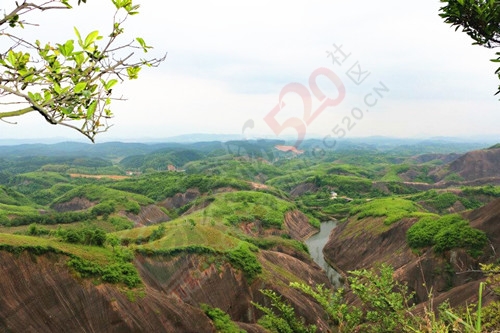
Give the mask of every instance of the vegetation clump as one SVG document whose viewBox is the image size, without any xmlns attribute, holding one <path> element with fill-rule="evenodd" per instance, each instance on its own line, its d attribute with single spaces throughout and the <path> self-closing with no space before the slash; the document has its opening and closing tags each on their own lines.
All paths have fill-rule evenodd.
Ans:
<svg viewBox="0 0 500 333">
<path fill-rule="evenodd" d="M 353 215 L 357 214 L 358 218 L 373 217 L 385 217 L 384 224 L 389 225 L 399 221 L 404 218 L 414 216 L 419 211 L 419 207 L 412 201 L 394 197 L 389 198 L 383 198 L 375 199 L 351 208 L 350 213 Z"/>
<path fill-rule="evenodd" d="M 439 253 L 456 248 L 464 248 L 468 250 L 470 254 L 475 256 L 479 255 L 486 244 L 488 240 L 484 232 L 480 230 L 472 228 L 467 221 L 463 219 L 460 215 L 452 214 L 436 218 L 430 216 L 422 218 L 407 231 L 407 240 L 410 247 L 414 248 L 433 247 L 436 252 Z"/>
<path fill-rule="evenodd" d="M 236 268 L 241 270 L 250 282 L 259 275 L 262 271 L 262 267 L 257 258 L 255 253 L 258 252 L 258 248 L 248 243 L 244 242 L 240 242 L 240 244 L 236 248 L 226 252 L 226 255 L 230 263 Z"/>
<path fill-rule="evenodd" d="M 200 304 L 201 308 L 204 312 L 212 321 L 215 327 L 217 333 L 244 333 L 245 331 L 240 329 L 231 319 L 229 315 L 225 312 L 218 308 L 212 307 L 206 304 Z"/>
<path fill-rule="evenodd" d="M 277 198 L 274 196 L 266 193 L 245 191 L 231 192 L 215 198 L 215 202 L 207 209 L 206 215 L 218 219 L 223 219 L 228 225 L 236 225 L 242 222 L 249 222 L 260 221 L 264 227 L 270 227 L 281 228 L 284 220 L 284 214 L 288 211 L 294 208 L 293 204 Z"/>
</svg>

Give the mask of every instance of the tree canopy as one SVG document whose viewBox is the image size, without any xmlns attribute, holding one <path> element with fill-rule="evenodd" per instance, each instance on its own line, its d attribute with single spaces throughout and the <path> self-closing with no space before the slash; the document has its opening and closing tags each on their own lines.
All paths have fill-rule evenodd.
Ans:
<svg viewBox="0 0 500 333">
<path fill-rule="evenodd" d="M 445 5 L 440 8 L 440 16 L 444 18 L 446 23 L 450 24 L 458 30 L 460 28 L 474 40 L 474 44 L 481 45 L 490 48 L 500 47 L 500 1 L 496 0 L 441 0 Z M 500 52 L 496 53 L 497 58 L 491 60 L 494 62 L 500 62 Z M 495 73 L 500 78 L 500 66 Z M 500 85 L 498 89 L 496 94 L 500 94 Z"/>
<path fill-rule="evenodd" d="M 0 41 L 3 48 L 0 52 L 0 120 L 7 122 L 9 118 L 25 115 L 32 112 L 37 112 L 50 124 L 66 126 L 78 131 L 94 142 L 95 135 L 109 130 L 108 120 L 113 116 L 110 105 L 113 100 L 122 100 L 113 96 L 112 89 L 116 84 L 127 79 L 136 79 L 142 67 L 158 66 L 166 57 L 146 59 L 138 58 L 135 52 L 146 53 L 152 48 L 140 37 L 125 42 L 123 23 L 131 16 L 138 14 L 139 5 L 134 4 L 132 0 L 111 0 L 116 11 L 111 17 L 108 34 L 102 34 L 96 30 L 85 34 L 75 27 L 74 32 L 76 38 L 56 43 L 44 42 L 23 38 L 22 29 L 36 25 L 28 14 L 57 10 L 72 10 L 71 0 L 50 0 L 27 2 L 12 1 L 12 6 L 4 8 L 4 16 L 0 20 Z M 79 6 L 87 0 L 78 0 L 77 5 Z"/>
</svg>

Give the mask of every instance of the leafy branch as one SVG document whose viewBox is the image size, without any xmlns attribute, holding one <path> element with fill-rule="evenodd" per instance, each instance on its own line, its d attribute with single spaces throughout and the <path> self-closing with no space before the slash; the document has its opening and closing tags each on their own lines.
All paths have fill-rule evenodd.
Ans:
<svg viewBox="0 0 500 333">
<path fill-rule="evenodd" d="M 94 142 L 95 136 L 109 129 L 108 120 L 113 117 L 110 105 L 113 100 L 123 100 L 122 97 L 112 98 L 112 90 L 115 85 L 127 79 L 137 79 L 142 67 L 155 67 L 165 60 L 166 56 L 144 60 L 134 56 L 137 49 L 146 54 L 151 48 L 140 36 L 128 43 L 117 42 L 124 33 L 123 24 L 129 16 L 138 14 L 139 5 L 134 5 L 131 0 L 111 0 L 116 9 L 109 34 L 106 38 L 97 31 L 92 31 L 83 37 L 78 28 L 73 28 L 77 38 L 54 44 L 28 41 L 15 33 L 17 27 L 23 28 L 30 23 L 22 19 L 24 15 L 35 10 L 72 9 L 69 0 L 48 0 L 40 5 L 24 1 L 6 15 L 0 21 L 0 36 L 11 40 L 12 44 L 4 53 L 0 53 L 0 95 L 6 102 L 0 104 L 0 120 L 24 115 L 31 112 L 37 112 L 50 124 L 66 126 L 79 132 Z M 119 12 L 125 12 L 125 17 L 121 21 L 117 19 Z M 78 5 L 86 2 L 86 0 L 78 0 Z"/>
<path fill-rule="evenodd" d="M 440 8 L 440 16 L 445 19 L 445 23 L 451 24 L 457 30 L 460 28 L 474 40 L 474 44 L 481 45 L 490 48 L 500 47 L 500 2 L 497 0 L 440 0 L 447 5 Z M 497 58 L 490 60 L 493 62 L 500 62 L 500 52 L 496 53 Z M 495 72 L 500 80 L 500 66 Z M 500 94 L 500 85 L 498 89 L 496 94 Z"/>
</svg>

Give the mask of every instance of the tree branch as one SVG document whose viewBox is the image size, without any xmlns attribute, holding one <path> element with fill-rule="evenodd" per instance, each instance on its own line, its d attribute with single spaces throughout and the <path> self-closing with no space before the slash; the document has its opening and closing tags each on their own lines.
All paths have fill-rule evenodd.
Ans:
<svg viewBox="0 0 500 333">
<path fill-rule="evenodd" d="M 44 7 L 43 5 L 37 5 L 33 3 L 30 3 L 24 2 L 16 8 L 10 13 L 6 15 L 3 19 L 0 19 L 0 26 L 8 22 L 18 15 L 22 15 L 21 10 L 26 9 L 29 11 L 36 9 L 42 11 L 56 9 L 69 9 L 65 6 L 48 6 Z M 50 1 L 46 3 L 50 3 L 54 0 L 50 0 Z"/>
<path fill-rule="evenodd" d="M 0 119 L 5 118 L 19 116 L 23 115 L 30 112 L 34 111 L 36 110 L 32 107 L 29 107 L 14 111 L 3 112 L 0 112 Z"/>
</svg>

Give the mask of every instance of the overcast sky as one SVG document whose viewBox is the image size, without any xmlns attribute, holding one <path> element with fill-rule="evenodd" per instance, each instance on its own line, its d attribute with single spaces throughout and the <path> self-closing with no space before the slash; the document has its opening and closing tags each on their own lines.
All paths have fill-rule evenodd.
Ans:
<svg viewBox="0 0 500 333">
<path fill-rule="evenodd" d="M 114 126 L 106 133 L 96 138 L 98 142 L 120 139 L 164 138 L 187 133 L 241 134 L 246 136 L 297 137 L 297 130 L 287 125 L 300 126 L 305 138 L 325 135 L 355 137 L 379 135 L 401 137 L 500 135 L 500 103 L 494 95 L 499 82 L 494 74 L 495 64 L 489 61 L 495 51 L 472 45 L 468 36 L 449 27 L 438 15 L 439 1 L 364 0 L 350 1 L 331 0 L 285 1 L 162 1 L 142 0 L 140 14 L 129 18 L 124 27 L 134 36 L 141 36 L 154 47 L 153 57 L 168 52 L 167 60 L 158 68 L 145 70 L 137 81 L 126 81 L 115 92 L 122 93 L 129 100 L 114 103 Z M 83 34 L 98 29 L 105 35 L 111 22 L 114 9 L 104 0 L 88 0 L 86 5 L 70 11 L 60 11 L 32 16 L 41 26 L 35 29 L 27 26 L 26 33 L 45 41 L 61 42 L 66 38 L 73 38 L 73 26 L 77 26 Z M 45 124 L 39 115 L 17 118 L 18 125 L 10 125 L 0 122 L 0 139 L 54 137 L 81 138 L 77 133 L 62 127 Z M 282 99 L 287 105 L 277 112 L 273 120 L 269 114 L 277 106 L 282 89 L 290 83 L 297 83 L 310 90 L 310 77 L 318 68 L 320 73 L 315 82 L 326 97 L 337 101 L 335 106 L 325 106 L 313 93 L 311 113 L 320 110 L 314 118 L 305 116 L 302 102 L 298 94 L 289 93 Z M 345 94 L 340 94 L 326 74 L 338 77 L 337 86 L 345 86 Z M 334 45 L 343 46 L 335 55 L 340 63 L 334 64 L 330 52 L 336 52 Z"/>
</svg>

